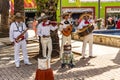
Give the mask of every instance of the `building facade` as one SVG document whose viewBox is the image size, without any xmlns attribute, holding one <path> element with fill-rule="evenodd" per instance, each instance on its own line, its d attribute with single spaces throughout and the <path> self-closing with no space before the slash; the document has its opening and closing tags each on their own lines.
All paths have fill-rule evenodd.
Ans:
<svg viewBox="0 0 120 80">
<path fill-rule="evenodd" d="M 96 15 L 97 19 L 99 14 L 98 12 L 100 12 L 100 18 L 104 18 L 106 20 L 109 16 L 113 16 L 111 17 L 116 16 L 118 18 L 120 18 L 120 0 L 100 0 L 100 5 L 101 6 L 98 6 L 98 2 L 99 0 L 60 0 L 61 2 L 62 3 L 58 5 L 58 15 L 60 15 L 60 10 L 59 12 L 60 8 L 62 11 L 70 11 L 76 14 L 77 13 L 81 14 L 80 15 L 85 12 L 89 12 L 91 14 L 95 17 Z M 100 8 L 100 11 L 98 11 L 99 9 Z M 59 18 L 58 19 L 59 21 Z"/>
</svg>

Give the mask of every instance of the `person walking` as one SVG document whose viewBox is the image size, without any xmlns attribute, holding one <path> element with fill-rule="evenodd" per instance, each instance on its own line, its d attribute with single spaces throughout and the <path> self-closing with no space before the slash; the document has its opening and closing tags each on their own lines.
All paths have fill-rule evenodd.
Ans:
<svg viewBox="0 0 120 80">
<path fill-rule="evenodd" d="M 15 14 L 15 22 L 12 22 L 10 27 L 9 36 L 11 42 L 14 46 L 14 58 L 16 67 L 20 67 L 20 60 L 19 56 L 20 48 L 22 48 L 23 57 L 24 61 L 25 64 L 29 65 L 33 64 L 29 61 L 28 57 L 26 45 L 27 45 L 26 42 L 27 44 L 26 40 L 28 39 L 27 31 L 26 33 L 27 29 L 27 28 L 24 22 L 23 21 L 23 15 L 22 17 L 21 12 L 20 14 L 19 12 Z"/>
</svg>

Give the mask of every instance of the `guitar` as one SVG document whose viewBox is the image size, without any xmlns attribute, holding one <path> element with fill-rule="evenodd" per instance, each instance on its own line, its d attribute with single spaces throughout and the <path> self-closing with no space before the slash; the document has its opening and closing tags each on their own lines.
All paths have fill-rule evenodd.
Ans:
<svg viewBox="0 0 120 80">
<path fill-rule="evenodd" d="M 29 28 L 28 28 L 18 36 L 15 40 L 17 43 L 23 40 L 24 39 L 24 35 L 27 31 Z"/>
<path fill-rule="evenodd" d="M 72 31 L 72 25 L 67 26 L 65 29 L 64 29 L 61 31 L 64 36 L 69 37 L 67 36 L 71 35 Z"/>
</svg>

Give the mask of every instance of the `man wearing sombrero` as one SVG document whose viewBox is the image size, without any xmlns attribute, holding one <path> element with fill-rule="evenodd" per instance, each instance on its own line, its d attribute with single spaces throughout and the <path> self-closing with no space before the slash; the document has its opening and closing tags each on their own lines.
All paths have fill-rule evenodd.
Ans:
<svg viewBox="0 0 120 80">
<path fill-rule="evenodd" d="M 89 43 L 89 58 L 94 58 L 92 50 L 93 50 L 92 46 L 93 48 L 93 36 L 92 31 L 91 33 L 87 34 L 89 35 L 83 36 L 83 40 L 82 51 L 82 59 L 85 59 L 85 51 L 87 43 L 88 41 Z M 84 14 L 84 16 L 83 16 L 81 21 L 79 25 L 78 24 L 78 29 L 83 29 L 83 28 L 88 26 L 91 22 L 89 20 L 89 15 L 88 14 Z"/>
<path fill-rule="evenodd" d="M 25 23 L 23 22 L 24 18 L 21 14 L 22 13 L 16 13 L 14 19 L 16 21 L 12 22 L 12 23 L 10 27 L 9 34 L 10 41 L 11 41 L 14 46 L 14 58 L 16 67 L 20 67 L 20 63 L 19 54 L 20 48 L 22 48 L 23 55 L 24 63 L 28 65 L 33 64 L 31 63 L 30 63 L 28 58 L 26 45 L 26 41 L 28 37 L 27 32 L 25 33 L 21 36 L 20 35 L 27 29 Z M 18 36 L 20 36 L 19 40 L 18 41 Z"/>
<path fill-rule="evenodd" d="M 60 25 L 59 30 L 61 31 L 62 35 L 61 45 L 60 58 L 62 58 L 64 51 L 64 47 L 63 47 L 66 43 L 67 41 L 67 44 L 71 45 L 71 33 L 72 31 L 68 29 L 68 26 L 71 26 L 72 23 L 69 19 L 69 13 L 68 12 L 64 12 L 61 16 L 62 16 L 63 20 L 61 21 L 62 25 Z M 63 33 L 66 32 L 67 33 L 68 32 L 70 31 L 70 34 L 66 35 Z"/>
<path fill-rule="evenodd" d="M 48 17 L 45 13 L 41 13 L 41 17 L 40 17 L 37 19 L 42 21 L 40 22 L 42 23 L 38 24 L 37 32 L 39 37 L 40 36 L 41 37 L 42 51 L 43 57 L 47 57 L 47 58 L 51 59 L 52 46 L 52 42 L 51 37 L 50 30 L 55 31 L 58 27 L 57 26 L 53 26 L 51 25 L 49 20 L 48 19 L 49 15 Z M 47 47 L 48 49 L 48 56 L 46 53 Z"/>
<path fill-rule="evenodd" d="M 71 42 L 71 34 L 73 29 L 71 16 L 70 13 L 66 12 L 65 12 L 61 15 L 63 19 L 62 22 L 61 20 L 62 25 L 60 25 L 59 30 L 60 30 L 62 35 L 61 42 L 61 49 L 60 54 L 61 64 L 61 68 L 65 68 L 67 65 L 69 68 L 73 68 L 75 65 L 72 51 L 70 50 L 72 49 Z"/>
</svg>

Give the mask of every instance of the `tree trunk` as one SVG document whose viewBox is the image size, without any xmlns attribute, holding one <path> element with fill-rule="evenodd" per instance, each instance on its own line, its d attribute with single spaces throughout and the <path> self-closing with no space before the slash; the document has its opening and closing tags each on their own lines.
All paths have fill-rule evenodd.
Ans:
<svg viewBox="0 0 120 80">
<path fill-rule="evenodd" d="M 36 0 L 37 4 L 37 8 L 38 14 L 39 17 L 42 12 L 47 14 L 48 15 L 52 16 L 48 19 L 51 20 L 56 21 L 56 14 L 57 8 L 58 0 Z M 55 31 L 51 31 L 52 45 L 53 46 L 52 57 L 58 57 L 59 55 L 60 50 L 59 43 L 59 39 L 58 35 L 57 30 Z M 42 53 L 41 45 L 40 43 L 40 49 L 39 54 L 41 57 Z"/>
<path fill-rule="evenodd" d="M 24 12 L 24 0 L 14 0 L 14 13 L 15 15 L 18 11 L 19 12 L 24 16 L 25 15 Z"/>
<path fill-rule="evenodd" d="M 8 23 L 9 9 L 9 0 L 2 0 L 1 3 L 2 3 L 1 16 L 1 30 L 3 34 L 7 34 L 8 36 L 9 26 L 8 28 Z"/>
</svg>

